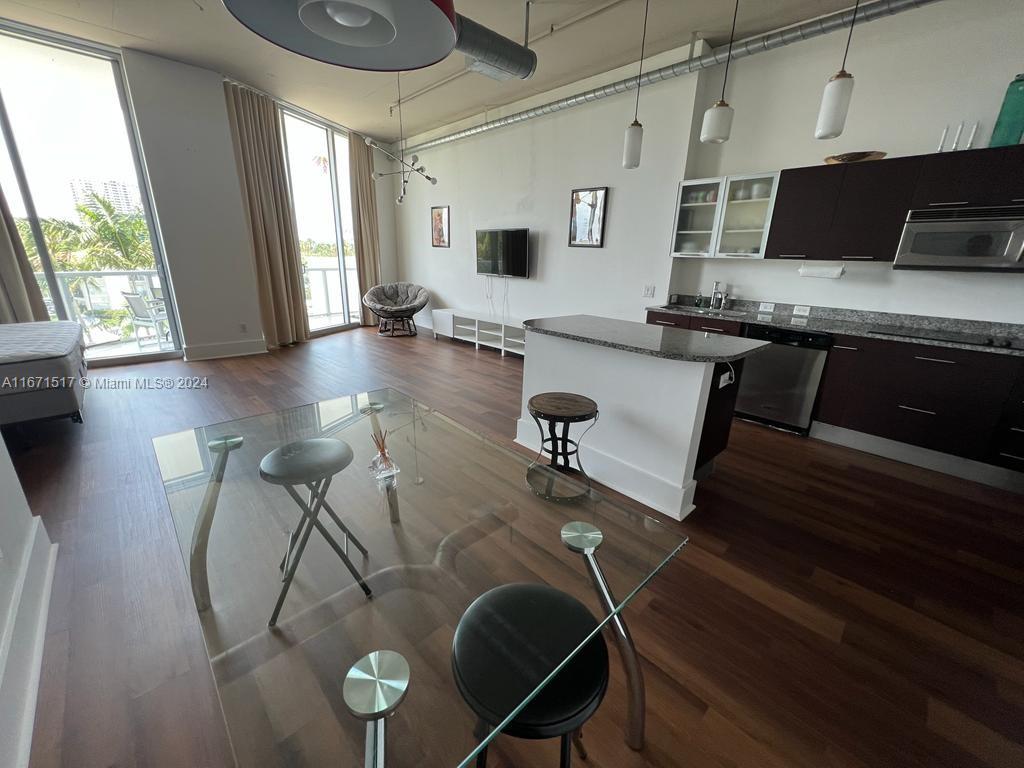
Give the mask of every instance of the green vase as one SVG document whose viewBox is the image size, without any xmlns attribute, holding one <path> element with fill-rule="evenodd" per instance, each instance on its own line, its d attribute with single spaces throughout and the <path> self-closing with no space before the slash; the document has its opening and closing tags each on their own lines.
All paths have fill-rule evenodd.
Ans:
<svg viewBox="0 0 1024 768">
<path fill-rule="evenodd" d="M 990 142 L 990 147 L 1008 146 L 1020 144 L 1024 135 L 1024 74 L 1018 74 L 1008 86 L 1000 112 L 996 122 Z"/>
</svg>

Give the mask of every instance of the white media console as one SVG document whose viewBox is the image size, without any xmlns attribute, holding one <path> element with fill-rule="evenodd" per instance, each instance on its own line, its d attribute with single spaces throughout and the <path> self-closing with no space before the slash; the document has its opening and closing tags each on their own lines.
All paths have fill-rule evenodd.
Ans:
<svg viewBox="0 0 1024 768">
<path fill-rule="evenodd" d="M 451 309 L 433 309 L 432 314 L 433 331 L 435 339 L 439 335 L 473 343 L 478 348 L 482 346 L 499 350 L 503 356 L 507 353 L 525 355 L 525 333 L 522 320 L 513 318 L 496 316 L 489 313 Z"/>
</svg>

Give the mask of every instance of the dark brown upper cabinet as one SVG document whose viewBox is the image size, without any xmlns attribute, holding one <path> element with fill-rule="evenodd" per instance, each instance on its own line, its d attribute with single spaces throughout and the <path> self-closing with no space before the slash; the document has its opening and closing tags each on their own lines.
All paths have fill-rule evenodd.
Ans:
<svg viewBox="0 0 1024 768">
<path fill-rule="evenodd" d="M 893 261 L 911 203 L 922 164 L 922 157 L 909 157 L 898 159 L 857 163 L 846 166 L 828 240 L 827 258 L 848 261 Z"/>
<path fill-rule="evenodd" d="M 924 156 L 920 176 L 911 200 L 911 207 L 915 209 L 950 207 L 1024 205 L 1024 145 L 1006 147 L 941 153 Z"/>
<path fill-rule="evenodd" d="M 830 231 L 840 194 L 840 189 L 846 168 L 842 165 L 824 165 L 803 168 L 787 169 L 781 172 L 764 258 L 806 260 L 829 258 Z"/>
</svg>

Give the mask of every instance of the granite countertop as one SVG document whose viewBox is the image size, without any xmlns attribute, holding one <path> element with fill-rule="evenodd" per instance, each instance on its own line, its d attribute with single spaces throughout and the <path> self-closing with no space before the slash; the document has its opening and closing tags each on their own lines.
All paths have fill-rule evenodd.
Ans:
<svg viewBox="0 0 1024 768">
<path fill-rule="evenodd" d="M 931 346 L 972 350 L 1012 356 L 1024 356 L 1024 329 L 1004 324 L 986 325 L 970 321 L 957 321 L 941 318 L 889 315 L 882 313 L 843 311 L 844 317 L 815 316 L 813 309 L 810 316 L 795 316 L 789 311 L 766 313 L 753 308 L 729 309 L 722 313 L 686 305 L 647 306 L 647 311 L 673 313 L 762 325 L 905 342 Z"/>
<path fill-rule="evenodd" d="M 620 320 L 590 315 L 572 315 L 528 320 L 523 324 L 527 331 L 620 350 L 674 360 L 711 363 L 736 361 L 769 346 L 769 342 Z"/>
</svg>

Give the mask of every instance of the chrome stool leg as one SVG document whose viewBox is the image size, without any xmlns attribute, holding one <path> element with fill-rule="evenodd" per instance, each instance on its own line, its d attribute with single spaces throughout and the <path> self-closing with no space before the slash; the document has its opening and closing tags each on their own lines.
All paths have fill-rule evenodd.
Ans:
<svg viewBox="0 0 1024 768">
<path fill-rule="evenodd" d="M 626 673 L 628 696 L 626 743 L 633 750 L 643 750 L 645 734 L 645 686 L 640 661 L 632 638 L 622 616 L 618 614 L 612 617 L 613 634 Z M 603 542 L 603 534 L 600 529 L 588 523 L 579 521 L 566 524 L 561 530 L 561 540 L 569 550 L 582 555 L 598 596 L 607 611 L 613 612 L 617 605 L 600 566 L 596 559 L 596 552 Z"/>
<path fill-rule="evenodd" d="M 354 717 L 366 721 L 366 734 L 364 764 L 365 768 L 386 768 L 386 719 L 395 712 L 407 693 L 410 680 L 410 668 L 404 657 L 396 652 L 387 650 L 373 651 L 358 661 L 348 670 L 343 683 L 343 698 L 346 706 Z"/>
</svg>

